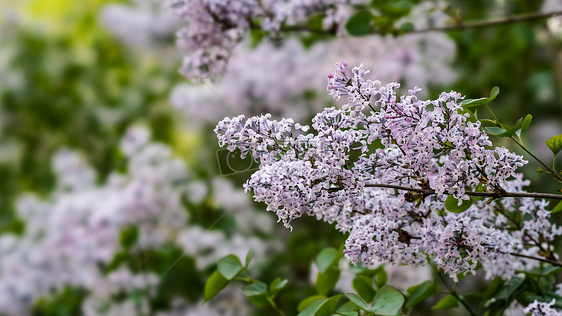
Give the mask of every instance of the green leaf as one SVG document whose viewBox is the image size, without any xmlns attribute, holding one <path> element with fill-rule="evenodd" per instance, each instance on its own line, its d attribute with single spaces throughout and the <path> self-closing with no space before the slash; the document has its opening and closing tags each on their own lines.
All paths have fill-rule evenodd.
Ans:
<svg viewBox="0 0 562 316">
<path fill-rule="evenodd" d="M 501 285 L 505 282 L 500 277 L 496 277 L 489 283 L 485 291 L 484 292 L 472 293 L 467 294 L 466 297 L 474 298 L 480 300 L 486 300 L 492 297 L 492 295 L 496 292 L 500 285 Z"/>
<path fill-rule="evenodd" d="M 377 293 L 375 297 L 374 303 L 371 311 L 378 315 L 395 315 L 399 312 L 401 308 L 404 303 L 404 297 L 399 291 L 392 287 L 387 285 L 382 287 Z"/>
<path fill-rule="evenodd" d="M 120 244 L 121 244 L 123 248 L 128 249 L 132 247 L 138 241 L 139 231 L 138 227 L 136 226 L 128 226 L 121 231 L 120 236 Z"/>
<path fill-rule="evenodd" d="M 341 273 L 339 269 L 331 267 L 325 271 L 327 272 L 322 273 L 318 273 L 318 274 L 315 286 L 316 289 L 319 294 L 326 295 L 334 288 L 339 279 Z"/>
<path fill-rule="evenodd" d="M 560 134 L 550 138 L 546 141 L 546 145 L 550 148 L 554 155 L 555 157 L 562 149 L 562 134 Z"/>
<path fill-rule="evenodd" d="M 346 295 L 350 301 L 354 303 L 355 305 L 361 309 L 369 312 L 371 307 L 364 302 L 359 296 L 353 293 L 346 293 Z"/>
<path fill-rule="evenodd" d="M 304 310 L 306 308 L 313 302 L 320 299 L 326 299 L 327 297 L 323 295 L 313 295 L 315 296 L 311 296 L 305 299 L 298 304 L 297 309 L 300 312 Z"/>
<path fill-rule="evenodd" d="M 310 29 L 322 30 L 323 28 L 323 21 L 326 17 L 326 14 L 321 13 L 317 13 L 312 15 L 308 18 L 307 25 Z"/>
<path fill-rule="evenodd" d="M 532 116 L 531 114 L 527 114 L 523 120 L 521 126 L 521 133 L 525 132 L 528 128 L 530 125 L 532 120 Z"/>
<path fill-rule="evenodd" d="M 457 308 L 459 307 L 459 303 L 457 299 L 452 295 L 448 295 L 442 299 L 432 307 L 432 310 L 437 310 L 448 309 Z"/>
<path fill-rule="evenodd" d="M 499 95 L 500 91 L 499 87 L 497 86 L 495 86 L 491 89 L 490 96 L 488 99 L 488 102 L 490 102 L 492 101 Z"/>
<path fill-rule="evenodd" d="M 462 205 L 458 205 L 459 200 L 453 197 L 455 196 L 452 195 L 448 195 L 445 202 L 445 206 L 448 211 L 454 213 L 461 213 L 469 209 L 475 201 L 472 197 L 468 200 L 463 200 L 461 204 Z"/>
<path fill-rule="evenodd" d="M 404 296 L 397 290 L 390 286 L 385 286 L 380 289 L 375 297 L 374 303 L 372 307 L 363 301 L 358 295 L 351 293 L 346 294 L 350 301 L 354 303 L 358 307 L 363 310 L 373 313 L 377 315 L 396 315 L 400 310 L 404 302 Z"/>
<path fill-rule="evenodd" d="M 329 267 L 333 264 L 335 264 L 335 259 L 336 259 L 338 255 L 338 251 L 336 249 L 332 248 L 327 248 L 325 249 L 324 249 L 317 255 L 316 260 L 316 264 L 320 273 L 324 273 L 328 267 Z"/>
<path fill-rule="evenodd" d="M 509 300 L 512 295 L 523 283 L 525 279 L 525 275 L 520 273 L 514 276 L 509 280 L 503 284 L 495 298 L 498 299 Z"/>
<path fill-rule="evenodd" d="M 250 262 L 253 257 L 253 250 L 249 250 L 246 256 L 245 261 L 245 267 L 248 267 Z"/>
<path fill-rule="evenodd" d="M 225 278 L 217 269 L 211 275 L 207 281 L 204 288 L 204 301 L 206 302 L 214 297 L 231 282 Z"/>
<path fill-rule="evenodd" d="M 227 280 L 231 280 L 235 277 L 242 271 L 243 267 L 239 259 L 234 255 L 229 255 L 219 259 L 217 264 L 218 270 Z"/>
<path fill-rule="evenodd" d="M 372 302 L 376 294 L 376 292 L 372 285 L 372 279 L 362 276 L 358 276 L 356 277 L 355 277 L 352 283 L 353 287 L 357 293 L 364 301 L 368 302 Z"/>
<path fill-rule="evenodd" d="M 349 301 L 338 308 L 337 311 L 338 313 L 349 312 L 359 312 L 360 310 L 353 302 Z"/>
<path fill-rule="evenodd" d="M 562 211 L 562 201 L 560 201 L 554 208 L 551 212 L 552 213 L 557 213 L 561 211 Z"/>
<path fill-rule="evenodd" d="M 313 302 L 306 308 L 297 315 L 299 316 L 330 316 L 336 312 L 336 307 L 342 296 L 341 294 L 335 296 L 328 299 L 319 299 Z"/>
<path fill-rule="evenodd" d="M 483 127 L 484 131 L 491 135 L 495 136 L 499 136 L 505 133 L 506 131 L 505 129 L 498 127 Z"/>
<path fill-rule="evenodd" d="M 412 23 L 408 22 L 407 22 L 402 24 L 401 25 L 399 29 L 399 30 L 403 32 L 410 32 L 415 30 L 415 27 Z"/>
<path fill-rule="evenodd" d="M 282 289 L 287 285 L 288 281 L 287 279 L 283 280 L 279 279 L 281 278 L 277 278 L 273 281 L 272 281 L 269 287 L 269 295 L 274 298 L 279 292 Z"/>
<path fill-rule="evenodd" d="M 462 101 L 461 104 L 463 107 L 468 109 L 472 108 L 476 108 L 484 106 L 488 103 L 488 98 L 480 98 L 478 99 L 467 99 Z"/>
<path fill-rule="evenodd" d="M 388 276 L 386 271 L 384 270 L 384 266 L 376 275 L 375 284 L 378 287 L 376 288 L 380 288 L 382 287 L 386 284 Z"/>
<path fill-rule="evenodd" d="M 490 97 L 486 98 L 472 99 L 468 99 L 461 102 L 461 105 L 465 108 L 469 109 L 472 108 L 476 108 L 480 107 L 485 106 L 496 98 L 500 91 L 499 87 L 495 86 L 496 87 L 493 87 L 490 93 Z"/>
<path fill-rule="evenodd" d="M 258 46 L 265 36 L 265 35 L 264 31 L 260 28 L 251 28 L 250 31 L 250 48 L 255 48 Z"/>
<path fill-rule="evenodd" d="M 260 308 L 266 307 L 268 303 L 267 300 L 267 295 L 268 289 L 267 284 L 260 281 L 256 281 L 242 288 L 242 291 L 249 300 L 255 305 Z"/>
<path fill-rule="evenodd" d="M 430 281 L 426 281 L 418 285 L 410 287 L 407 291 L 409 295 L 407 299 L 406 308 L 411 308 L 439 292 L 439 289 L 437 285 Z"/>
<path fill-rule="evenodd" d="M 373 16 L 371 12 L 366 10 L 358 12 L 351 17 L 346 23 L 345 27 L 349 34 L 353 36 L 361 36 L 368 35 L 372 30 L 372 22 Z"/>
</svg>

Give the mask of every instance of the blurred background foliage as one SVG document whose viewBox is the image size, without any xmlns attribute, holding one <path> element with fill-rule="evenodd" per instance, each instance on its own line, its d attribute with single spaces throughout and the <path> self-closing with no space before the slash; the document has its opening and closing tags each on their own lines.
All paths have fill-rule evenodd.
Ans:
<svg viewBox="0 0 562 316">
<path fill-rule="evenodd" d="M 98 173 L 98 182 L 103 183 L 110 172 L 124 170 L 125 166 L 118 145 L 123 133 L 135 122 L 151 127 L 154 139 L 171 145 L 175 153 L 186 161 L 198 177 L 205 178 L 220 174 L 214 157 L 217 147 L 211 124 L 203 129 L 203 134 L 188 133 L 168 100 L 171 89 L 184 80 L 177 72 L 181 61 L 170 51 L 173 39 L 165 38 L 166 43 L 155 49 L 144 50 L 127 46 L 114 37 L 99 23 L 98 13 L 104 4 L 127 1 L 95 0 L 74 1 L 70 0 L 9 0 L 0 7 L 4 12 L 0 19 L 0 172 L 0 233 L 22 233 L 26 226 L 14 214 L 14 201 L 23 192 L 34 192 L 47 197 L 55 183 L 49 158 L 62 147 L 81 151 Z M 534 117 L 527 141 L 548 161 L 548 149 L 543 145 L 546 138 L 562 131 L 562 41 L 550 32 L 543 20 L 448 32 L 457 47 L 457 56 L 452 66 L 458 74 L 458 80 L 444 87 L 472 98 L 486 97 L 493 86 L 501 87 L 501 94 L 493 103 L 496 114 L 509 125 L 529 112 Z M 264 239 L 282 239 L 283 250 L 270 256 L 257 278 L 270 282 L 277 276 L 290 279 L 288 287 L 279 301 L 279 306 L 290 315 L 301 300 L 315 292 L 308 278 L 311 261 L 325 246 L 339 248 L 345 237 L 335 233 L 329 225 L 310 219 L 296 221 L 293 233 L 283 232 L 276 236 L 259 236 Z M 542 5 L 541 1 L 450 0 L 448 9 L 451 16 L 460 15 L 465 22 L 539 11 Z M 203 285 L 212 268 L 202 274 L 197 271 L 191 258 L 184 257 L 162 283 L 161 290 L 152 303 L 156 306 L 165 306 L 169 296 L 180 294 L 191 301 L 200 300 Z M 46 298 L 37 303 L 35 315 L 77 315 L 85 293 L 79 289 L 67 288 L 53 297 Z M 151 256 L 150 264 L 142 268 L 162 273 L 182 254 L 182 250 L 171 246 L 149 254 L 125 252 L 114 259 L 115 263 L 128 262 L 134 271 L 134 260 L 130 256 Z M 210 226 L 224 212 L 212 199 L 187 207 L 193 220 L 205 227 Z M 227 178 L 239 187 L 251 173 L 240 173 Z M 537 191 L 548 191 L 549 181 L 533 181 Z M 227 232 L 237 228 L 226 218 L 218 227 Z M 534 173 L 535 163 L 531 161 L 527 173 L 531 179 L 540 179 Z M 431 97 L 438 95 L 442 87 L 434 87 L 429 89 Z M 271 315 L 272 310 L 256 311 L 257 315 Z M 506 145 L 520 153 L 511 143 Z"/>
</svg>

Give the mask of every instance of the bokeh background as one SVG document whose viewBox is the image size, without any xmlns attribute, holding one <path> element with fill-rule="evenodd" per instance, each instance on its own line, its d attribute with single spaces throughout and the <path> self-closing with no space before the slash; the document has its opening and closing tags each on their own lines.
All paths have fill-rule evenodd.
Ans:
<svg viewBox="0 0 562 316">
<path fill-rule="evenodd" d="M 176 33 L 185 23 L 166 11 L 162 1 L 142 0 L 121 1 L 99 0 L 4 0 L 0 5 L 0 315 L 272 315 L 273 311 L 254 308 L 235 285 L 210 302 L 202 305 L 203 286 L 219 258 L 233 252 L 243 258 L 249 250 L 254 251 L 253 276 L 269 282 L 279 276 L 290 281 L 278 298 L 278 306 L 289 315 L 295 315 L 298 302 L 314 293 L 314 257 L 325 247 L 339 248 L 345 238 L 327 224 L 306 218 L 295 221 L 293 231 L 288 231 L 241 189 L 256 165 L 249 160 L 242 160 L 218 148 L 213 128 L 226 115 L 273 113 L 274 118 L 289 117 L 306 124 L 318 109 L 335 104 L 326 91 L 326 78 L 338 60 L 370 66 L 372 78 L 383 82 L 398 81 L 407 89 L 419 85 L 429 99 L 444 91 L 456 90 L 471 99 L 487 96 L 494 85 L 502 90 L 493 104 L 497 116 L 510 125 L 530 112 L 534 120 L 523 140 L 540 157 L 549 162 L 552 154 L 543 142 L 551 136 L 562 133 L 562 21 L 558 18 L 447 32 L 433 32 L 416 35 L 325 38 L 293 33 L 275 41 L 250 36 L 234 50 L 225 75 L 216 81 L 188 82 L 178 71 L 183 53 L 175 46 Z M 490 19 L 533 12 L 562 10 L 561 1 L 460 0 L 456 1 L 418 1 L 406 20 L 421 28 L 448 22 L 458 13 L 465 21 Z M 433 277 L 431 266 L 420 270 L 397 267 L 388 269 L 388 282 L 401 289 Z M 531 190 L 550 192 L 555 184 L 534 170 L 538 165 L 533 161 L 523 170 L 532 182 Z M 352 291 L 353 274 L 343 272 L 336 291 Z M 522 154 L 513 144 L 495 137 L 494 142 Z M 465 286 L 479 289 L 478 277 Z M 419 315 L 432 313 L 422 305 Z"/>
</svg>

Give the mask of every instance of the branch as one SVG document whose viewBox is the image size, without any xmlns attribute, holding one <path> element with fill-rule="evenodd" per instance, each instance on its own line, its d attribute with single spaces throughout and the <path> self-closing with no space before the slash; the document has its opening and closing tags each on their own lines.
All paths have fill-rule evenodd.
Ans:
<svg viewBox="0 0 562 316">
<path fill-rule="evenodd" d="M 401 31 L 399 35 L 408 34 L 414 34 L 432 32 L 436 31 L 445 32 L 451 31 L 485 27 L 505 24 L 509 24 L 527 21 L 532 21 L 546 19 L 562 15 L 562 11 L 555 11 L 551 12 L 537 12 L 502 18 L 488 20 L 474 21 L 464 23 L 462 22 L 452 25 L 440 27 L 432 27 L 423 29 L 407 31 Z M 290 26 L 281 28 L 283 32 L 308 32 L 317 34 L 336 35 L 337 30 L 332 30 L 314 29 L 304 26 Z M 382 35 L 389 34 L 388 32 L 372 31 L 370 35 Z"/>
<path fill-rule="evenodd" d="M 533 260 L 535 260 L 543 262 L 548 263 L 554 266 L 562 267 L 562 262 L 561 262 L 557 260 L 552 260 L 552 259 L 536 257 L 522 254 L 513 252 L 506 253 L 517 257 L 525 258 Z"/>
<path fill-rule="evenodd" d="M 492 26 L 506 24 L 510 24 L 525 21 L 530 21 L 546 19 L 557 16 L 562 15 L 562 11 L 554 11 L 545 13 L 539 12 L 519 15 L 502 18 L 487 20 L 480 21 L 476 21 L 464 23 L 461 22 L 455 25 L 448 26 L 442 27 L 437 27 L 418 30 L 414 30 L 406 33 L 422 33 L 436 31 L 444 31 L 444 32 L 456 30 L 462 30 L 466 29 Z"/>
<path fill-rule="evenodd" d="M 470 196 L 479 196 L 496 198 L 511 197 L 518 197 L 541 198 L 562 200 L 562 195 L 558 194 L 540 193 L 514 192 L 478 192 L 468 191 L 464 193 Z M 388 188 L 400 190 L 410 191 L 424 194 L 425 195 L 431 195 L 436 194 L 435 190 L 431 189 L 413 188 L 395 185 L 387 184 L 365 184 L 365 187 Z"/>
</svg>

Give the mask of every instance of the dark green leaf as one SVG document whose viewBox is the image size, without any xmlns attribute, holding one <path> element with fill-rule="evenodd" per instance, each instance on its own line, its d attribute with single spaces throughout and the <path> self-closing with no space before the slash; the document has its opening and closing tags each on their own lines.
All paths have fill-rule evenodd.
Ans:
<svg viewBox="0 0 562 316">
<path fill-rule="evenodd" d="M 375 285 L 379 288 L 383 287 L 386 284 L 388 276 L 386 270 L 383 269 L 385 268 L 382 268 L 379 273 L 376 274 Z"/>
<path fill-rule="evenodd" d="M 546 144 L 551 150 L 555 156 L 562 150 L 562 134 L 560 134 L 549 138 L 546 142 Z"/>
<path fill-rule="evenodd" d="M 239 259 L 234 255 L 229 255 L 219 259 L 217 264 L 218 270 L 227 280 L 231 280 L 235 277 L 242 271 L 243 267 Z"/>
<path fill-rule="evenodd" d="M 326 272 L 322 273 L 318 273 L 318 274 L 315 286 L 316 289 L 319 294 L 326 295 L 332 290 L 338 281 L 340 276 L 340 270 L 331 266 Z"/>
<path fill-rule="evenodd" d="M 401 25 L 399 29 L 400 29 L 400 31 L 406 32 L 410 32 L 415 30 L 415 27 L 412 23 L 408 22 L 407 22 L 402 24 Z"/>
<path fill-rule="evenodd" d="M 206 282 L 204 290 L 204 297 L 205 303 L 214 297 L 223 289 L 228 285 L 230 281 L 225 278 L 218 270 L 215 270 Z"/>
<path fill-rule="evenodd" d="M 525 275 L 521 273 L 514 276 L 509 280 L 502 285 L 497 295 L 496 294 L 496 299 L 509 300 L 514 292 L 522 285 L 525 279 Z"/>
<path fill-rule="evenodd" d="M 123 247 L 123 248 L 128 249 L 132 247 L 137 242 L 139 233 L 139 230 L 137 226 L 128 226 L 121 231 L 120 238 L 120 242 Z"/>
<path fill-rule="evenodd" d="M 562 211 L 562 201 L 560 201 L 554 208 L 551 212 L 552 213 L 557 213 L 561 211 Z"/>
<path fill-rule="evenodd" d="M 357 276 L 353 281 L 352 283 L 353 287 L 359 296 L 365 301 L 369 303 L 372 302 L 376 294 L 376 292 L 372 285 L 372 279 L 362 276 Z"/>
<path fill-rule="evenodd" d="M 474 199 L 472 197 L 468 200 L 463 200 L 461 204 L 462 205 L 458 205 L 459 200 L 458 200 L 452 195 L 448 195 L 445 202 L 445 206 L 448 211 L 454 213 L 461 213 L 469 209 L 472 204 L 474 203 Z"/>
<path fill-rule="evenodd" d="M 416 286 L 410 287 L 408 290 L 409 295 L 407 299 L 406 308 L 411 308 L 439 292 L 439 289 L 437 285 L 430 281 L 426 281 Z"/>
<path fill-rule="evenodd" d="M 489 283 L 485 291 L 484 292 L 474 293 L 470 293 L 466 295 L 467 297 L 474 298 L 480 300 L 486 300 L 492 297 L 497 290 L 500 285 L 504 283 L 503 279 L 499 278 L 501 277 L 496 277 Z"/>
<path fill-rule="evenodd" d="M 372 22 L 373 16 L 370 11 L 363 10 L 358 12 L 351 17 L 346 23 L 345 27 L 349 34 L 355 36 L 361 36 L 368 35 L 372 30 Z"/>
<path fill-rule="evenodd" d="M 459 307 L 459 301 L 452 295 L 448 295 L 442 299 L 432 307 L 432 311 L 433 310 L 450 309 Z"/>
</svg>

